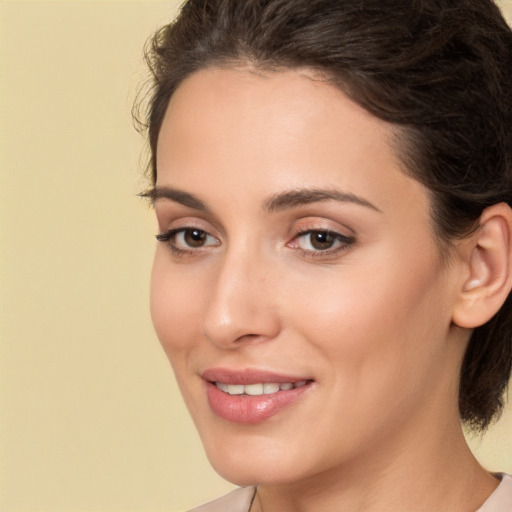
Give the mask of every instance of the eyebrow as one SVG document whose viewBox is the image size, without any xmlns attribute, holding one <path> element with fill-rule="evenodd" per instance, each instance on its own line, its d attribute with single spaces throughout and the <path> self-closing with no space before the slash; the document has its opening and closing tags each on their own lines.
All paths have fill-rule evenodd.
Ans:
<svg viewBox="0 0 512 512">
<path fill-rule="evenodd" d="M 154 187 L 138 195 L 141 197 L 148 198 L 153 204 L 158 200 L 163 199 L 167 199 L 183 205 L 190 208 L 202 211 L 209 211 L 205 204 L 205 203 L 192 194 L 170 187 Z"/>
<path fill-rule="evenodd" d="M 332 200 L 343 203 L 351 203 L 366 207 L 381 213 L 381 210 L 369 201 L 354 194 L 340 191 L 333 189 L 297 189 L 272 196 L 263 204 L 263 209 L 269 213 L 273 213 L 314 203 Z M 139 194 L 140 197 L 144 197 L 150 199 L 152 203 L 162 199 L 167 199 L 183 205 L 190 208 L 205 212 L 210 211 L 204 202 L 192 194 L 170 187 L 155 187 Z"/>
<path fill-rule="evenodd" d="M 275 195 L 265 202 L 264 209 L 271 213 L 301 206 L 313 203 L 331 200 L 343 203 L 352 203 L 372 209 L 378 212 L 382 211 L 369 201 L 354 194 L 340 191 L 333 189 L 299 189 Z"/>
</svg>

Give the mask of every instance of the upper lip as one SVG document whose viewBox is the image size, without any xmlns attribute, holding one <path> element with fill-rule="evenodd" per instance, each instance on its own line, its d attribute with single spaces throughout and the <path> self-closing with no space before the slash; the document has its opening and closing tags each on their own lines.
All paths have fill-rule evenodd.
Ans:
<svg viewBox="0 0 512 512">
<path fill-rule="evenodd" d="M 227 384 L 241 384 L 272 383 L 294 383 L 312 379 L 306 376 L 288 375 L 271 371 L 248 368 L 242 369 L 216 368 L 212 368 L 204 370 L 201 375 L 204 380 L 211 382 L 221 382 Z"/>
</svg>

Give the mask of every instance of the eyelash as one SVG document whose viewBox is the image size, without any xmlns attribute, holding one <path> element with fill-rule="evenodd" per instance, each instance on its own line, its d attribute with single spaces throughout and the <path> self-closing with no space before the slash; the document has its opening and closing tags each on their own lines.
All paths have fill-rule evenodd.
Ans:
<svg viewBox="0 0 512 512">
<path fill-rule="evenodd" d="M 334 256 L 349 249 L 355 242 L 354 237 L 344 235 L 340 233 L 326 229 L 309 229 L 296 233 L 291 242 L 287 243 L 287 247 L 299 250 L 303 257 L 310 257 L 317 258 Z M 192 227 L 178 228 L 172 229 L 164 233 L 160 233 L 156 235 L 157 241 L 166 243 L 175 256 L 197 255 L 202 251 L 204 247 L 216 246 L 221 243 L 211 244 L 194 248 L 190 248 L 186 249 L 178 247 L 175 241 L 175 237 L 181 234 L 184 236 L 189 232 L 198 232 L 203 236 L 210 237 L 217 240 L 215 237 L 204 230 Z M 323 249 L 304 249 L 299 246 L 297 241 L 304 237 L 314 235 L 314 234 L 327 236 L 333 238 L 333 243 L 337 244 L 334 248 L 330 247 Z"/>
<path fill-rule="evenodd" d="M 185 236 L 188 232 L 196 232 L 207 237 L 215 238 L 203 229 L 192 227 L 187 227 L 181 228 L 172 229 L 164 233 L 160 233 L 156 235 L 157 241 L 166 243 L 173 253 L 177 256 L 196 255 L 204 248 L 202 247 L 192 248 L 186 249 L 178 247 L 175 241 L 176 236 L 182 234 Z M 209 247 L 212 245 L 220 245 L 218 244 L 209 244 L 204 247 Z"/>
<path fill-rule="evenodd" d="M 332 230 L 324 229 L 307 229 L 296 234 L 291 242 L 287 244 L 290 247 L 300 250 L 304 257 L 320 258 L 325 257 L 332 257 L 338 255 L 339 253 L 347 251 L 355 242 L 355 237 L 347 236 Z M 338 244 L 334 247 L 330 247 L 322 250 L 320 249 L 303 249 L 298 246 L 298 240 L 303 237 L 314 235 L 314 234 L 318 235 L 320 234 L 325 236 L 332 237 L 334 243 Z"/>
</svg>

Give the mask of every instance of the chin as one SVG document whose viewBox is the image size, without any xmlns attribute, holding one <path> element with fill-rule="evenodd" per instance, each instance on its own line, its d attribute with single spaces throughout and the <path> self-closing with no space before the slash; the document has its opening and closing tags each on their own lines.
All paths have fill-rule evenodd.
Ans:
<svg viewBox="0 0 512 512">
<path fill-rule="evenodd" d="M 280 441 L 262 434 L 253 436 L 245 436 L 229 435 L 222 440 L 205 440 L 204 445 L 207 457 L 214 470 L 223 478 L 232 483 L 239 486 L 248 486 L 265 484 L 269 485 L 284 484 L 301 479 L 299 462 L 296 456 L 302 452 L 288 443 L 286 439 Z"/>
<path fill-rule="evenodd" d="M 243 487 L 261 485 L 277 485 L 290 483 L 300 479 L 298 475 L 290 474 L 290 471 L 283 468 L 272 467 L 270 462 L 268 465 L 260 461 L 256 467 L 249 461 L 242 463 L 230 464 L 226 461 L 219 462 L 210 460 L 212 467 L 221 477 L 237 486 Z"/>
</svg>

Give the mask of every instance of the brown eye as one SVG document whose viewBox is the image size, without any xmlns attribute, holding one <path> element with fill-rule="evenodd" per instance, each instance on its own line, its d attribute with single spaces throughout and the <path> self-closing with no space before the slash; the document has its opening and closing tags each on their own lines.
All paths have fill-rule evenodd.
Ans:
<svg viewBox="0 0 512 512">
<path fill-rule="evenodd" d="M 203 249 L 212 246 L 216 246 L 220 245 L 220 241 L 215 237 L 203 230 L 195 228 L 180 228 L 156 235 L 157 240 L 168 244 L 172 250 L 176 252 L 185 251 L 190 251 L 196 249 Z"/>
<path fill-rule="evenodd" d="M 331 233 L 324 231 L 314 231 L 309 234 L 311 247 L 316 250 L 324 250 L 329 249 L 333 246 L 336 241 L 336 237 Z"/>
<path fill-rule="evenodd" d="M 188 229 L 183 232 L 183 238 L 186 245 L 190 247 L 197 248 L 203 247 L 205 245 L 207 238 L 207 233 L 204 231 L 196 229 Z"/>
<path fill-rule="evenodd" d="M 301 233 L 296 237 L 292 245 L 302 250 L 306 253 L 317 254 L 324 253 L 328 255 L 349 247 L 355 242 L 354 238 L 333 231 L 323 230 L 310 230 Z"/>
</svg>

